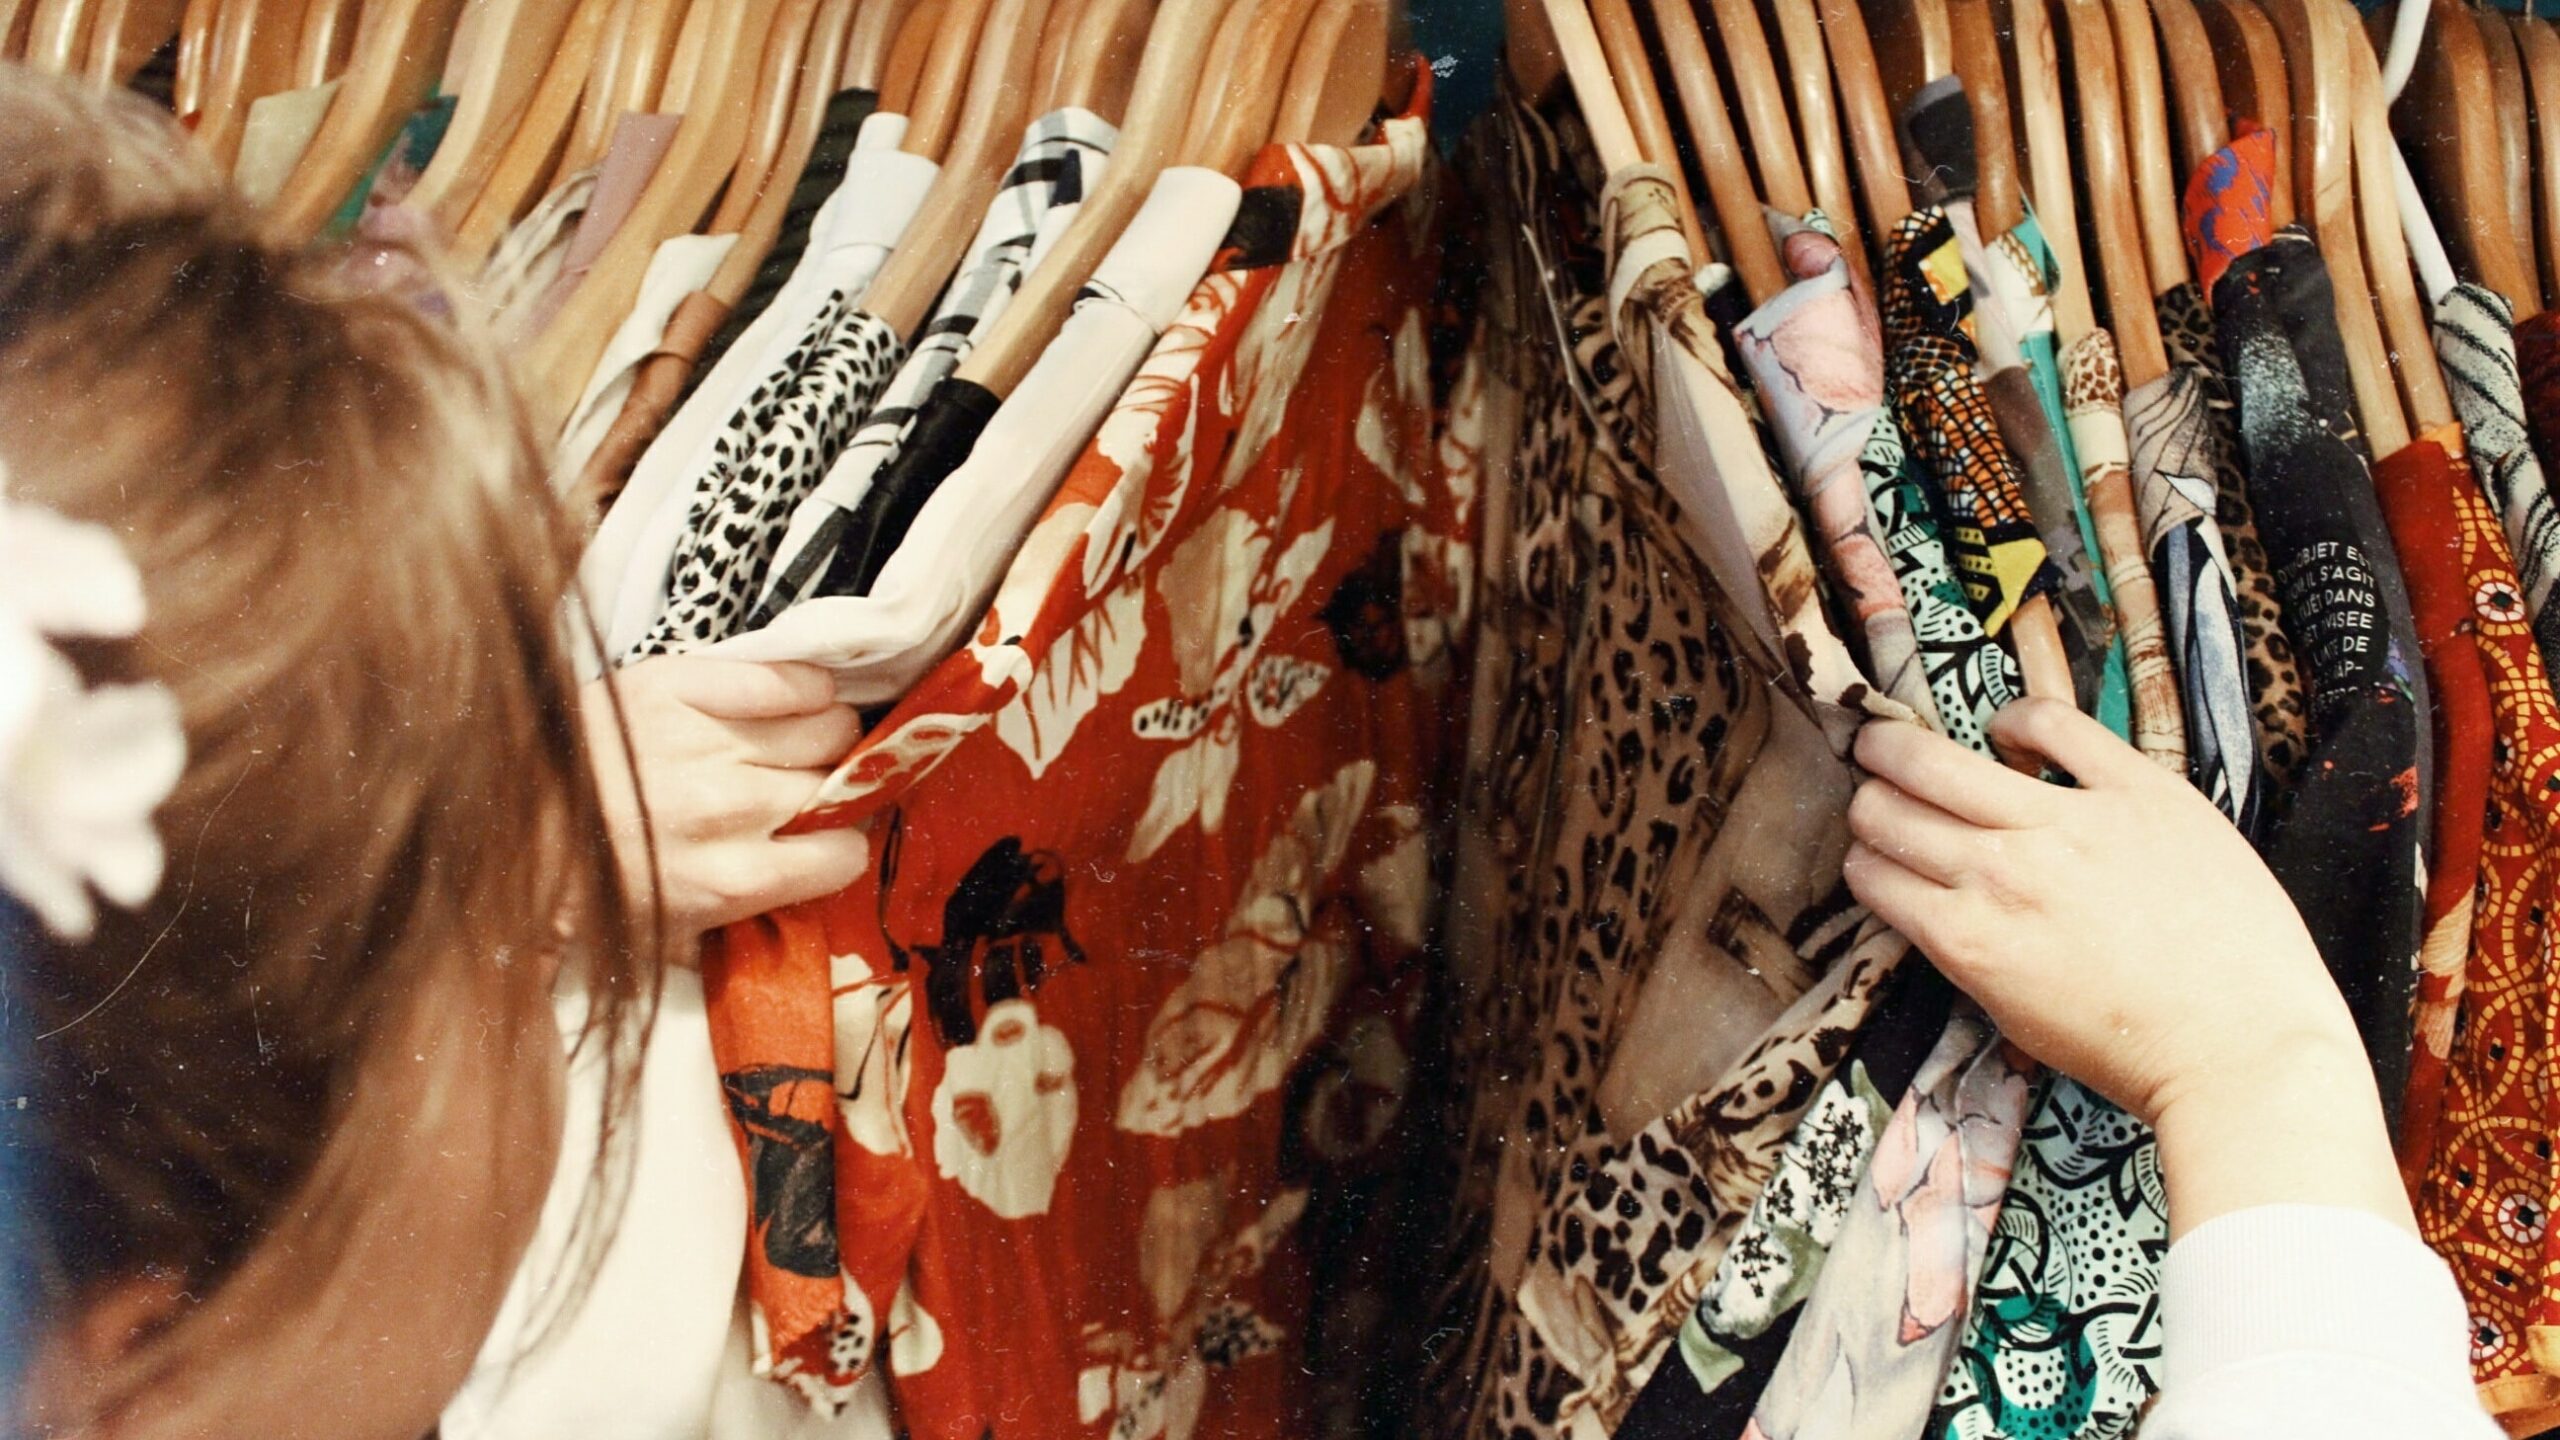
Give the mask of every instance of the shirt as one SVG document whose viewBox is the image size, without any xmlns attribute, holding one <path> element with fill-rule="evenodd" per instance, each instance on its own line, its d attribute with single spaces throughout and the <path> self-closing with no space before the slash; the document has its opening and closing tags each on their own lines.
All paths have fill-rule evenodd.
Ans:
<svg viewBox="0 0 2560 1440">
<path fill-rule="evenodd" d="M 526 343 L 542 333 L 595 263 L 636 206 L 672 143 L 684 117 L 676 114 L 626 113 L 618 119 L 597 170 L 597 182 L 582 213 L 576 218 L 558 265 L 540 287 L 527 291 L 497 316 L 500 338 L 508 344 Z"/>
<path fill-rule="evenodd" d="M 733 658 L 816 662 L 834 671 L 840 699 L 865 706 L 891 703 L 947 656 L 979 621 L 1030 527 L 1126 387 L 1182 383 L 1199 362 L 1200 328 L 1224 317 L 1213 307 L 1193 313 L 1187 299 L 1207 270 L 1242 200 L 1235 182 L 1201 167 L 1169 167 L 1083 290 L 1069 318 L 1010 397 L 1002 401 L 968 383 L 946 378 L 917 421 L 906 450 L 915 463 L 947 474 L 870 595 L 811 597 L 720 648 Z M 1176 328 L 1188 339 L 1165 343 Z"/>
<path fill-rule="evenodd" d="M 642 363 L 660 348 L 677 306 L 709 282 L 738 240 L 735 234 L 719 235 L 679 235 L 662 242 L 652 256 L 629 314 L 610 338 L 562 430 L 553 460 L 554 481 L 565 484 L 581 477 L 623 407 Z"/>
<path fill-rule="evenodd" d="M 1303 1434 L 1307 1385 L 1293 1360 L 1307 1319 L 1303 1266 L 1323 1263 L 1316 1237 L 1301 1232 L 1327 1159 L 1357 1156 L 1410 1073 L 1390 994 L 1409 993 L 1430 895 L 1421 802 L 1439 697 L 1406 640 L 1432 620 L 1429 559 L 1466 541 L 1430 467 L 1428 397 L 1406 386 L 1397 362 L 1421 328 L 1431 266 L 1411 197 L 1427 154 L 1421 81 L 1414 107 L 1360 148 L 1270 147 L 1253 161 L 1229 242 L 1163 341 L 1196 357 L 1163 387 L 1130 387 L 1049 501 L 968 649 L 937 666 L 835 771 L 799 824 L 867 826 L 875 863 L 849 890 L 724 932 L 705 959 L 718 1051 L 752 1187 L 748 1284 L 771 1373 L 822 1403 L 885 1359 L 903 1427 L 921 1437 L 1188 1433 Z M 1413 556 L 1412 611 L 1366 603 Z M 1356 442 L 1363 428 L 1416 442 L 1381 451 Z"/>
<path fill-rule="evenodd" d="M 2511 307 L 2502 295 L 2466 281 L 2435 301 L 2434 332 L 2437 356 L 2463 428 L 2469 463 L 2498 511 L 2514 555 L 2547 674 L 2560 669 L 2560 615 L 2549 606 L 2554 580 L 2560 580 L 2560 516 L 2529 434 L 2523 387 L 2518 367 Z"/>
<path fill-rule="evenodd" d="M 478 313 L 493 318 L 527 304 L 557 275 L 576 232 L 578 222 L 593 199 L 601 167 L 589 166 L 560 179 L 525 216 L 514 223 L 487 259 L 467 292 Z"/>
<path fill-rule="evenodd" d="M 2363 1033 L 2387 1107 L 2396 1110 L 2406 1072 L 2423 901 L 2419 852 L 2429 785 L 2428 703 L 2407 597 L 2353 423 L 2344 353 L 2318 248 L 2298 226 L 2269 231 L 2262 216 L 2273 145 L 2250 135 L 2201 167 L 2187 190 L 2185 225 L 2200 273 L 2212 273 L 2218 336 L 2235 389 L 2239 429 L 2256 512 L 2295 647 L 2309 669 L 2311 750 L 2299 786 L 2278 794 L 2264 856 L 2299 908 Z M 2236 255 L 2232 248 L 2262 235 L 2266 242 Z"/>
<path fill-rule="evenodd" d="M 1802 1114 L 1907 948 L 1857 907 L 1838 880 L 1850 776 L 1826 724 L 1850 693 L 1828 690 L 1808 648 L 1793 664 L 1766 638 L 1811 620 L 1759 577 L 1756 555 L 1777 557 L 1767 495 L 1786 506 L 1705 327 L 1663 174 L 1642 169 L 1603 179 L 1570 107 L 1535 104 L 1508 89 L 1470 164 L 1498 166 L 1505 183 L 1488 194 L 1487 368 L 1517 385 L 1517 437 L 1499 468 L 1502 552 L 1487 556 L 1453 915 L 1478 917 L 1446 942 L 1457 993 L 1431 1029 L 1450 1048 L 1447 1108 L 1424 1127 L 1449 1190 L 1422 1210 L 1439 1226 L 1424 1292 L 1416 1403 L 1453 1430 L 1615 1428 L 1673 1353 L 1677 1335 Z"/>
<path fill-rule="evenodd" d="M 806 252 L 818 213 L 840 186 L 860 137 L 877 108 L 878 92 L 858 87 L 840 90 L 830 97 L 808 157 L 795 181 L 774 241 L 727 320 L 702 351 L 696 375 L 715 365 L 776 298 Z"/>
<path fill-rule="evenodd" d="M 2096 532 L 2123 651 L 2131 709 L 2131 739 L 2144 754 L 2171 771 L 2186 772 L 2186 723 L 2177 673 L 2172 666 L 2157 585 L 2149 570 L 2131 482 L 2129 438 L 2122 408 L 2124 379 L 2116 343 L 2107 330 L 2093 329 L 2076 338 L 2062 358 L 2068 421 L 2088 514 Z"/>
<path fill-rule="evenodd" d="M 992 328 L 1033 263 L 1033 251 L 1046 226 L 1063 226 L 1096 181 L 1118 130 L 1089 111 L 1069 107 L 1033 122 L 1014 163 L 914 349 L 817 488 L 795 509 L 761 600 L 746 628 L 757 628 L 795 601 L 811 593 L 864 504 L 874 476 L 895 455 L 926 396 L 967 358 L 978 335 Z"/>
<path fill-rule="evenodd" d="M 2560 313 L 2544 311 L 2515 326 L 2514 336 L 2525 411 L 2536 454 L 2547 473 L 2560 466 Z"/>
<path fill-rule="evenodd" d="M 322 84 L 258 97 L 252 101 L 242 127 L 232 178 L 236 190 L 254 205 L 264 206 L 274 201 L 319 130 L 340 85 L 332 79 Z"/>
<path fill-rule="evenodd" d="M 2300 668 L 2284 625 L 2276 586 L 2240 465 L 2235 406 L 2214 333 L 2211 311 L 2202 291 L 2190 281 L 2160 294 L 2158 311 L 2173 370 L 2192 373 L 2200 384 L 2210 445 L 2205 453 L 2214 483 L 2214 513 L 2230 563 L 2245 644 L 2251 727 L 2264 780 L 2253 837 L 2261 832 L 2275 792 L 2289 792 L 2298 779 L 2308 744 L 2308 700 Z"/>
<path fill-rule="evenodd" d="M 581 567 L 581 582 L 605 627 L 607 654 L 627 656 L 645 640 L 663 608 L 675 552 L 687 531 L 693 502 L 726 440 L 734 456 L 798 382 L 793 356 L 807 357 L 811 326 L 857 300 L 916 211 L 939 169 L 935 162 L 895 148 L 905 132 L 905 116 L 875 114 L 867 123 L 844 180 L 813 223 L 813 241 L 781 294 L 706 375 L 651 444 L 592 542 Z"/>
<path fill-rule="evenodd" d="M 2458 759 L 2485 770 L 2487 801 L 2476 852 L 2468 951 L 2452 1016 L 2427 1006 L 2424 1054 L 2443 1041 L 2441 1105 L 2414 1198 L 2422 1236 L 2450 1263 L 2471 1313 L 2472 1363 L 2484 1403 L 2496 1414 L 2545 1411 L 2560 1401 L 2560 1377 L 2545 1368 L 2560 1338 L 2560 1298 L 2549 1287 L 2560 1266 L 2545 1267 L 2555 1175 L 2550 1137 L 2560 1116 L 2551 1081 L 2551 917 L 2560 901 L 2560 874 L 2550 859 L 2560 832 L 2560 712 L 2531 627 L 2531 615 L 2495 513 L 2461 460 L 2461 433 L 2449 427 L 2421 438 L 2377 467 L 2376 482 L 2395 512 L 2449 509 L 2459 549 L 2410 549 L 2407 575 L 2412 596 L 2428 592 L 2439 608 L 2467 607 L 2469 633 L 2486 678 L 2493 744 Z"/>
</svg>

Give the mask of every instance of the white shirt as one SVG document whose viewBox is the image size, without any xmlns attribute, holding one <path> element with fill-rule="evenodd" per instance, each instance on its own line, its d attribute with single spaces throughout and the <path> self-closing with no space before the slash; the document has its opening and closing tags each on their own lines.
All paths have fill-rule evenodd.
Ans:
<svg viewBox="0 0 2560 1440">
<path fill-rule="evenodd" d="M 911 221 L 939 170 L 935 161 L 895 149 L 905 131 L 905 116 L 874 114 L 864 125 L 842 181 L 814 219 L 810 242 L 783 288 L 677 410 L 640 460 L 622 494 L 608 511 L 581 565 L 581 587 L 606 636 L 605 655 L 625 655 L 645 637 L 663 605 L 668 566 L 685 530 L 695 479 L 707 469 L 720 432 L 757 383 L 782 365 L 832 293 L 858 299 Z"/>
<path fill-rule="evenodd" d="M 835 671 L 839 700 L 866 706 L 895 700 L 945 657 L 974 626 L 1048 501 L 1156 341 L 1177 316 L 1225 237 L 1243 193 L 1234 181 L 1203 167 L 1173 167 L 1162 172 L 1141 209 L 1102 261 L 1061 330 L 988 423 L 966 462 L 941 482 L 867 596 L 822 596 L 793 605 L 766 628 L 722 642 L 710 652 L 751 661 L 812 661 Z"/>
<path fill-rule="evenodd" d="M 685 298 L 708 284 L 737 242 L 737 234 L 679 235 L 665 240 L 652 255 L 631 310 L 607 344 L 563 430 L 555 454 L 553 472 L 556 485 L 574 484 L 618 417 L 639 368 L 664 338 L 671 316 Z"/>
<path fill-rule="evenodd" d="M 2411 1235 L 2366 1212 L 2331 1207 L 2279 1204 L 2235 1212 L 2202 1224 L 2171 1247 L 2162 1278 L 2163 1391 L 2141 1430 L 2142 1440 L 2498 1440 L 2503 1431 L 2482 1412 L 2472 1386 L 2465 1307 L 2444 1263 Z"/>
</svg>

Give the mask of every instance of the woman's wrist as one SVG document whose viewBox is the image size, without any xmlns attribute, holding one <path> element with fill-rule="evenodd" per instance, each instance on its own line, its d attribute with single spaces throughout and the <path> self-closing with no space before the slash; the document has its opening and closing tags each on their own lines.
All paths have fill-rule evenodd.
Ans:
<svg viewBox="0 0 2560 1440">
<path fill-rule="evenodd" d="M 2365 1211 L 2415 1234 L 2415 1220 L 2398 1172 L 2373 1073 L 2360 1043 L 2342 1015 L 2340 1024 L 2266 1035 L 2257 1047 L 2165 1097 L 2149 1118 L 2159 1137 L 2173 1239 L 2220 1215 L 2262 1205 L 2285 1203 L 2328 1205 Z"/>
</svg>

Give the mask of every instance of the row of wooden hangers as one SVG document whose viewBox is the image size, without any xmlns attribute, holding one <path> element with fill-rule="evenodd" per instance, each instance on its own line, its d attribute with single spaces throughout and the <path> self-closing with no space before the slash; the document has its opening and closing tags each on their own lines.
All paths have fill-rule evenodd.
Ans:
<svg viewBox="0 0 2560 1440">
<path fill-rule="evenodd" d="M 1391 0 L 0 0 L 0 55 L 107 84 L 122 83 L 174 39 L 177 109 L 221 165 L 235 158 L 250 105 L 257 97 L 336 80 L 323 125 L 271 206 L 271 224 L 291 238 L 318 233 L 418 105 L 438 92 L 456 100 L 447 134 L 405 203 L 434 220 L 463 266 L 475 266 L 557 180 L 598 160 L 624 114 L 681 115 L 664 157 L 625 222 L 520 363 L 539 420 L 562 417 L 635 297 L 651 255 L 666 238 L 695 231 L 739 236 L 708 290 L 734 305 L 773 245 L 834 93 L 850 86 L 878 91 L 880 110 L 909 117 L 903 148 L 939 161 L 936 183 L 863 301 L 865 309 L 910 336 L 922 322 L 999 187 L 1031 120 L 1060 106 L 1082 106 L 1118 123 L 1120 133 L 1098 185 L 962 372 L 1000 395 L 1011 393 L 1165 166 L 1202 165 L 1238 177 L 1266 141 L 1356 142 L 1386 86 Z"/>
<path fill-rule="evenodd" d="M 1693 256 L 1727 261 L 1756 304 L 1787 284 L 1761 209 L 1828 212 L 1863 280 L 1873 248 L 1913 204 L 1894 117 L 1926 82 L 1959 75 L 1974 113 L 1979 180 L 1975 214 L 1986 237 L 2014 228 L 2031 200 L 2063 273 L 2052 303 L 2062 346 L 2103 323 L 2117 340 L 2129 389 L 2167 371 L 2156 298 L 2192 278 L 2179 208 L 2187 175 L 2231 139 L 2233 116 L 2270 129 L 2278 154 L 2277 220 L 2309 219 L 2331 274 L 2362 427 L 2380 456 L 2454 417 L 2429 334 L 2429 302 L 2464 278 L 2504 295 L 2521 320 L 2560 296 L 2560 33 L 2548 22 L 2474 9 L 2462 0 L 2412 0 L 2363 24 L 2347 0 L 1509 0 L 1513 67 L 1533 94 L 1561 77 L 1571 84 L 1604 165 L 1658 164 L 1707 191 L 1705 211 L 1686 205 Z M 2051 617 L 2033 602 L 2013 622 L 2030 690 L 2071 695 Z M 2378 41 L 2394 63 L 2388 89 Z"/>
</svg>

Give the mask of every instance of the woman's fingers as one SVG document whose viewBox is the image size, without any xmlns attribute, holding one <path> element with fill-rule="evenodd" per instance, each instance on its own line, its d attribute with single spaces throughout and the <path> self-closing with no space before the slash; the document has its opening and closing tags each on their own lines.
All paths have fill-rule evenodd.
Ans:
<svg viewBox="0 0 2560 1440">
<path fill-rule="evenodd" d="M 835 894 L 861 876 L 869 864 L 870 850 L 866 833 L 857 829 L 845 828 L 780 838 L 763 847 L 763 857 L 771 862 L 762 885 L 751 898 L 754 914 Z"/>
<path fill-rule="evenodd" d="M 707 715 L 734 721 L 762 720 L 814 714 L 836 704 L 832 677 L 824 668 L 808 664 L 746 662 L 704 655 L 689 655 L 651 663 L 667 665 L 666 679 L 673 697 Z"/>
<path fill-rule="evenodd" d="M 728 726 L 746 748 L 745 758 L 754 765 L 783 770 L 828 770 L 845 759 L 863 730 L 859 712 L 849 705 L 831 705 L 817 712 L 776 719 L 731 721 Z"/>
<path fill-rule="evenodd" d="M 1914 723 L 1879 721 L 1865 725 L 1856 739 L 1855 758 L 1861 767 L 1908 794 L 1973 824 L 2004 829 L 2026 829 L 2046 823 L 2054 813 L 2057 796 L 2052 786 L 2016 772 L 1951 740 Z M 2020 701 L 2003 714 L 2027 704 L 2043 702 Z"/>
<path fill-rule="evenodd" d="M 1904 792 L 1889 781 L 1872 778 L 1859 787 L 1847 811 L 1847 823 L 1851 836 L 1871 849 L 1941 885 L 1952 887 L 1965 885 L 1983 871 L 1986 854 L 2008 838 L 2003 832 L 1984 829 Z"/>
<path fill-rule="evenodd" d="M 1954 892 L 1938 882 L 1898 862 L 1862 840 L 1853 840 L 1844 859 L 1844 878 L 1858 900 L 1894 928 L 1915 941 L 1921 939 L 1914 928 L 1954 899 Z"/>
<path fill-rule="evenodd" d="M 2031 697 L 2005 706 L 1992 720 L 1989 731 L 1992 740 L 2007 753 L 2027 756 L 2071 775 L 2083 789 L 2110 788 L 2176 779 L 2095 720 L 2056 700 Z"/>
</svg>

